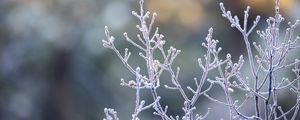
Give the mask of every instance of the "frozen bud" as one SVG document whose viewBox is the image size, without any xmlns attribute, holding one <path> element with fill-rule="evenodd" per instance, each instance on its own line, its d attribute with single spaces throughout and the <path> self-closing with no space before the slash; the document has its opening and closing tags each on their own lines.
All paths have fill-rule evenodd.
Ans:
<svg viewBox="0 0 300 120">
<path fill-rule="evenodd" d="M 218 4 L 221 6 L 224 6 L 222 2 Z"/>
<path fill-rule="evenodd" d="M 137 67 L 136 70 L 137 73 L 141 72 L 140 71 L 140 67 Z"/>
<path fill-rule="evenodd" d="M 234 91 L 235 90 L 229 87 L 228 90 L 230 93 L 233 93 Z"/>
<path fill-rule="evenodd" d="M 231 26 L 231 27 L 235 27 L 236 25 L 232 23 Z"/>
<path fill-rule="evenodd" d="M 189 102 L 188 101 L 184 101 L 184 105 L 187 106 Z"/>
<path fill-rule="evenodd" d="M 258 58 L 257 63 L 261 64 L 261 59 L 260 61 Z"/>
<path fill-rule="evenodd" d="M 233 64 L 235 68 L 236 67 L 239 65 L 236 63 Z"/>
<path fill-rule="evenodd" d="M 173 46 L 170 46 L 170 50 L 173 50 L 174 49 Z"/>
<path fill-rule="evenodd" d="M 107 41 L 103 40 L 102 41 L 103 43 L 107 43 Z"/>
<path fill-rule="evenodd" d="M 138 55 L 143 56 L 143 53 L 141 52 L 138 53 L 140 54 Z"/>
<path fill-rule="evenodd" d="M 180 71 L 180 67 L 177 67 L 177 71 Z"/>
<path fill-rule="evenodd" d="M 212 36 L 211 35 L 213 32 L 213 28 L 211 28 L 213 27 L 209 28 L 208 32 L 209 32 L 208 36 Z"/>
<path fill-rule="evenodd" d="M 143 76 L 143 79 L 147 79 L 147 77 L 145 76 Z"/>
<path fill-rule="evenodd" d="M 113 43 L 115 38 L 112 36 L 108 39 L 109 41 L 109 42 Z"/>
<path fill-rule="evenodd" d="M 164 38 L 164 35 L 160 34 L 159 36 L 161 39 Z"/>
<path fill-rule="evenodd" d="M 162 98 L 159 96 L 158 95 L 157 100 L 160 100 Z"/>
<path fill-rule="evenodd" d="M 242 58 L 239 59 L 239 64 L 243 64 L 244 63 L 244 59 Z"/>
<path fill-rule="evenodd" d="M 128 36 L 127 33 L 128 32 L 124 32 L 123 34 L 126 38 Z"/>
<path fill-rule="evenodd" d="M 248 7 L 245 9 L 249 10 L 250 8 L 250 6 L 246 6 Z"/>
<path fill-rule="evenodd" d="M 137 12 L 133 11 L 132 10 L 132 15 L 137 16 L 138 16 Z"/>
<path fill-rule="evenodd" d="M 175 75 L 171 75 L 172 79 L 173 78 L 177 77 Z"/>
<path fill-rule="evenodd" d="M 261 31 L 259 30 L 256 31 L 257 34 L 261 35 Z"/>
<path fill-rule="evenodd" d="M 242 60 L 243 59 L 243 55 L 239 55 L 241 56 L 238 58 Z"/>
<path fill-rule="evenodd" d="M 235 99 L 234 104 L 237 104 L 239 101 L 240 100 L 236 100 Z"/>
<path fill-rule="evenodd" d="M 231 16 L 231 12 L 229 11 L 226 12 L 227 15 Z"/>
<path fill-rule="evenodd" d="M 231 60 L 231 54 L 227 54 L 226 58 L 229 60 L 230 58 Z"/>
<path fill-rule="evenodd" d="M 105 28 L 105 32 L 106 36 L 109 36 L 109 31 L 107 26 L 103 27 Z"/>
<path fill-rule="evenodd" d="M 202 64 L 202 62 L 201 58 L 198 58 L 198 63 L 201 64 Z"/>
<path fill-rule="evenodd" d="M 144 0 L 140 0 L 139 2 L 142 7 L 144 3 Z"/>
<path fill-rule="evenodd" d="M 125 82 L 123 78 L 121 78 L 121 80 L 119 81 L 121 81 L 120 85 L 122 86 L 126 85 L 124 84 Z"/>
<path fill-rule="evenodd" d="M 148 18 L 149 18 L 150 12 L 148 10 L 145 14 L 145 17 Z"/>
<path fill-rule="evenodd" d="M 144 105 L 145 104 L 145 100 L 142 100 L 140 104 Z"/>
<path fill-rule="evenodd" d="M 223 49 L 220 47 L 219 46 L 218 51 L 221 51 Z"/>
<path fill-rule="evenodd" d="M 153 16 L 157 16 L 157 13 L 155 12 L 154 11 Z"/>
<path fill-rule="evenodd" d="M 136 83 L 132 80 L 128 82 L 128 85 L 131 87 L 135 87 L 136 85 Z"/>
<path fill-rule="evenodd" d="M 256 19 L 255 23 L 256 21 L 257 23 L 260 19 L 260 16 L 257 16 Z"/>
<path fill-rule="evenodd" d="M 176 49 L 172 46 L 171 45 L 170 50 L 173 52 L 175 52 Z"/>
<path fill-rule="evenodd" d="M 165 44 L 165 42 L 166 41 L 162 40 L 160 41 L 159 42 L 159 43 L 161 46 Z"/>
<path fill-rule="evenodd" d="M 140 29 L 140 25 L 136 25 L 136 28 Z"/>
<path fill-rule="evenodd" d="M 236 81 L 233 81 L 232 85 L 233 83 L 233 85 L 237 85 Z"/>
</svg>

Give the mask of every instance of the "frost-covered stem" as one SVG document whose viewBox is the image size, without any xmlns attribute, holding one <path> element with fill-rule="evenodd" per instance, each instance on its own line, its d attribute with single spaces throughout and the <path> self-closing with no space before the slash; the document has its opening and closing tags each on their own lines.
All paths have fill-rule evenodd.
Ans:
<svg viewBox="0 0 300 120">
<path fill-rule="evenodd" d="M 207 77 L 208 71 L 204 71 L 204 72 L 200 80 L 200 84 L 201 85 L 197 86 L 197 89 L 195 93 L 197 94 L 194 94 L 191 100 L 191 106 L 193 106 L 196 102 L 200 95 L 199 93 L 201 92 L 201 89 L 203 85 L 205 80 Z"/>
<path fill-rule="evenodd" d="M 154 109 L 158 112 L 158 114 L 162 119 L 163 120 L 171 120 L 166 114 L 164 110 L 162 108 L 159 102 L 158 102 L 154 105 Z M 151 88 L 151 92 L 153 97 L 153 99 L 157 99 L 158 97 L 157 93 L 156 88 L 152 87 L 154 88 Z"/>
<path fill-rule="evenodd" d="M 243 36 L 246 47 L 247 53 L 248 53 L 248 57 L 250 64 L 251 70 L 254 77 L 256 76 L 256 74 L 253 59 L 252 52 L 248 38 L 248 37 L 252 31 L 256 26 L 260 19 L 260 16 L 257 16 L 255 21 L 253 21 L 253 25 L 249 31 L 247 31 L 247 27 L 248 21 L 249 11 L 250 7 L 248 6 L 246 10 L 244 12 L 244 28 L 241 28 L 241 25 L 239 23 L 239 18 L 236 16 L 232 17 L 230 11 L 226 11 L 226 10 L 222 2 L 221 1 L 220 6 L 222 12 L 222 16 L 228 19 L 228 20 L 231 24 L 231 27 L 235 27 L 236 28 L 240 31 Z"/>
<path fill-rule="evenodd" d="M 271 94 L 276 94 L 275 90 L 271 90 L 273 89 L 273 84 L 271 83 L 275 83 L 273 76 L 274 72 L 274 66 L 275 62 L 274 60 L 276 56 L 276 51 L 275 46 L 276 48 L 279 38 L 279 30 L 280 24 L 283 19 L 279 12 L 280 5 L 279 1 L 281 0 L 275 0 L 275 17 L 273 18 L 269 18 L 267 21 L 269 25 L 266 31 L 266 32 L 269 37 L 266 37 L 267 43 L 268 44 L 267 47 L 268 47 L 267 52 L 268 52 L 267 57 L 269 57 L 269 61 L 268 63 L 269 67 L 268 76 L 269 81 L 268 90 L 268 96 L 266 101 L 265 102 L 265 114 L 266 120 L 271 119 L 271 118 L 275 113 L 276 115 L 276 110 L 272 111 L 272 106 L 276 107 L 277 102 L 274 97 L 273 100 L 274 104 L 271 106 L 270 102 L 271 96 Z M 274 22 L 271 24 L 270 20 Z M 279 61 L 280 63 L 280 60 Z"/>
<path fill-rule="evenodd" d="M 149 86 L 151 87 L 150 89 L 152 94 L 153 100 L 156 100 L 158 98 L 157 91 L 158 90 L 156 90 L 158 86 L 154 83 L 158 82 L 154 75 L 155 68 L 153 68 L 154 63 L 153 54 L 153 49 L 154 49 L 151 44 L 150 33 L 149 29 L 151 29 L 153 23 L 149 23 L 151 24 L 150 27 L 147 27 L 145 18 L 146 19 L 150 13 L 149 12 L 145 13 L 144 12 L 143 6 L 144 2 L 143 0 L 140 0 L 140 15 L 135 15 L 139 18 L 140 22 L 140 28 L 139 28 L 142 33 L 142 35 L 146 43 L 146 59 L 147 71 L 149 80 L 152 84 Z M 159 102 L 158 101 L 154 107 L 155 109 L 156 110 L 163 120 L 168 120 L 170 119 L 166 114 L 162 108 Z"/>
<path fill-rule="evenodd" d="M 189 90 L 193 93 L 193 95 L 191 99 L 186 98 L 184 103 L 185 107 L 184 108 L 185 114 L 183 118 L 185 120 L 192 120 L 194 119 L 193 112 L 194 108 L 195 110 L 195 106 L 194 106 L 197 101 L 199 97 L 199 96 L 203 95 L 207 97 L 207 98 L 217 102 L 224 103 L 212 98 L 207 94 L 206 94 L 212 87 L 215 82 L 217 81 L 207 80 L 208 73 L 212 70 L 219 67 L 224 64 L 226 64 L 229 60 L 230 62 L 230 55 L 228 55 L 227 59 L 223 61 L 218 58 L 218 55 L 221 50 L 220 46 L 218 49 L 217 46 L 218 40 L 214 40 L 212 37 L 213 32 L 213 28 L 210 28 L 206 38 L 206 43 L 202 43 L 202 47 L 203 45 L 207 50 L 205 56 L 204 54 L 205 63 L 202 63 L 202 62 L 201 58 L 198 59 L 198 63 L 200 68 L 202 69 L 202 73 L 201 78 L 199 81 L 195 78 L 196 89 L 194 89 L 189 86 L 186 88 Z M 209 87 L 204 90 L 202 90 L 202 88 L 206 81 L 210 82 L 210 83 Z M 173 85 L 174 84 L 177 85 L 177 83 L 180 89 L 180 86 L 178 82 L 174 81 Z M 202 117 L 196 117 L 196 118 L 197 119 Z"/>
<path fill-rule="evenodd" d="M 201 92 L 201 89 L 205 82 L 206 81 L 208 72 L 210 68 L 209 67 L 211 59 L 211 45 L 212 41 L 211 43 L 213 31 L 212 27 L 211 29 L 210 27 L 209 32 L 206 38 L 207 44 L 207 52 L 205 58 L 205 63 L 206 61 L 204 68 L 203 67 L 203 72 L 199 83 L 197 86 L 197 88 L 194 95 L 193 96 L 191 100 L 191 104 L 189 105 L 193 106 L 196 102 L 200 95 L 199 93 Z M 201 64 L 202 66 L 202 63 L 198 63 Z"/>
<path fill-rule="evenodd" d="M 139 78 L 137 76 L 136 83 L 136 94 L 135 109 L 134 114 L 132 116 L 132 120 L 136 120 L 138 115 L 140 111 L 139 112 L 140 98 L 140 88 L 141 90 L 140 86 L 141 88 L 141 83 Z"/>
<path fill-rule="evenodd" d="M 228 83 L 229 81 L 225 76 L 222 70 L 221 66 L 219 66 L 218 69 L 219 73 L 223 80 L 224 78 L 223 82 L 222 80 L 224 86 L 223 89 L 225 93 L 226 100 L 228 105 L 229 113 L 229 120 L 232 120 L 232 108 L 233 106 L 231 98 L 229 91 L 230 87 L 229 89 Z"/>
<path fill-rule="evenodd" d="M 229 105 L 229 110 L 230 120 L 232 120 L 232 107 L 235 105 L 233 105 L 231 96 L 229 92 L 229 88 L 230 89 L 228 85 L 228 84 L 225 83 L 225 90 L 224 88 L 226 98 Z M 227 82 L 228 82 L 228 80 L 224 81 Z"/>
<path fill-rule="evenodd" d="M 201 94 L 199 93 L 201 93 L 201 89 L 207 76 L 208 72 L 209 71 L 204 71 L 204 72 L 200 80 L 200 84 L 198 87 L 197 85 L 197 89 L 194 94 L 192 98 L 189 102 L 190 106 L 189 104 L 189 109 L 193 108 L 191 107 L 194 106 L 198 99 Z M 191 119 L 192 117 L 192 110 L 190 114 L 189 115 Z"/>
<path fill-rule="evenodd" d="M 233 106 L 233 111 L 234 109 L 237 114 L 238 115 L 247 120 L 251 120 L 255 119 L 260 120 L 264 120 L 262 118 L 258 117 L 255 115 L 250 116 L 250 117 L 245 115 L 240 112 L 234 107 Z"/>
<path fill-rule="evenodd" d="M 291 120 L 295 120 L 299 111 L 299 107 L 300 107 L 298 102 L 300 101 L 300 82 L 298 79 L 297 82 L 297 92 L 296 90 L 297 97 L 296 102 L 297 102 L 295 106 L 296 106 L 295 111 L 294 109 L 294 113 L 291 119 Z M 295 63 L 295 68 L 293 70 L 296 76 L 296 78 L 300 77 L 300 73 L 299 64 L 298 62 L 296 65 Z M 296 61 L 298 61 L 297 59 Z"/>
<path fill-rule="evenodd" d="M 255 112 L 258 118 L 259 117 L 260 117 L 259 103 L 259 98 L 258 100 L 259 97 L 255 95 Z M 255 88 L 254 86 L 255 92 L 259 92 L 258 88 L 257 90 L 258 82 L 258 76 L 255 76 Z"/>
<path fill-rule="evenodd" d="M 281 115 L 284 115 L 283 118 L 284 120 L 288 120 L 286 116 L 284 114 L 285 114 L 282 109 L 281 106 L 278 106 L 278 110 L 280 111 Z M 276 116 L 275 120 L 279 119 L 277 118 Z"/>
<path fill-rule="evenodd" d="M 210 61 L 211 57 L 211 49 L 209 47 L 210 47 L 209 44 L 211 43 L 208 43 L 208 44 L 207 48 L 208 47 L 206 55 L 205 59 L 206 61 L 205 67 L 202 74 L 199 85 L 197 85 L 196 91 L 195 91 L 193 96 L 191 100 L 189 101 L 188 102 L 189 106 L 188 104 L 188 109 L 191 109 L 194 105 L 198 99 L 201 94 L 199 93 L 201 93 L 201 89 L 204 84 L 207 77 L 209 66 L 211 59 Z M 190 113 L 189 112 L 188 117 L 192 118 L 192 113 Z M 212 29 L 210 34 L 209 32 L 210 36 L 212 33 Z M 208 38 L 206 39 L 210 39 L 212 38 Z"/>
<path fill-rule="evenodd" d="M 254 66 L 253 57 L 251 49 L 249 40 L 248 39 L 248 35 L 250 35 L 245 33 L 245 32 L 241 33 L 243 34 L 245 45 L 246 43 L 246 48 L 248 56 L 248 59 L 251 67 L 252 73 L 255 79 L 254 82 L 254 88 L 255 92 L 259 92 L 258 87 L 258 75 L 255 71 L 254 73 L 255 69 Z M 259 116 L 260 118 L 260 114 L 259 105 L 258 96 L 255 96 L 255 112 L 258 118 Z M 243 21 L 246 22 L 248 21 Z M 244 20 L 246 20 L 245 18 Z M 252 28 L 254 28 L 253 26 Z"/>
<path fill-rule="evenodd" d="M 260 19 L 260 16 L 257 16 L 255 21 L 253 21 L 253 24 L 251 28 L 247 31 L 247 27 L 249 14 L 250 7 L 248 6 L 246 10 L 245 9 L 244 14 L 243 29 L 239 23 L 239 20 L 237 16 L 232 17 L 231 13 L 230 11 L 226 11 L 225 7 L 224 7 L 223 3 L 220 3 L 220 7 L 222 12 L 222 16 L 228 19 L 231 24 L 231 27 L 234 27 L 238 29 L 241 33 L 243 37 L 244 42 L 245 42 L 248 58 L 251 69 L 252 74 L 255 79 L 254 82 L 255 82 L 254 85 L 255 92 L 258 92 L 257 86 L 258 80 L 258 76 L 255 69 L 254 63 L 253 59 L 254 60 L 251 48 L 250 43 L 248 39 L 248 37 L 253 30 L 257 25 Z M 255 96 L 255 110 L 257 117 L 260 117 L 260 115 L 258 103 L 258 96 Z"/>
<path fill-rule="evenodd" d="M 258 86 L 258 75 L 255 71 L 254 73 L 255 69 L 254 66 L 253 57 L 250 45 L 248 38 L 248 33 L 247 35 L 244 31 L 242 34 L 243 34 L 245 45 L 246 43 L 246 48 L 248 56 L 248 59 L 251 67 L 252 73 L 255 79 L 254 82 L 254 88 L 255 92 L 259 92 L 258 88 L 257 90 Z M 260 117 L 259 103 L 258 96 L 255 96 L 255 112 L 258 118 L 259 117 Z M 246 22 L 248 21 L 244 21 L 244 23 Z M 244 20 L 246 20 L 245 18 Z M 253 26 L 252 28 L 254 28 Z"/>
<path fill-rule="evenodd" d="M 257 75 L 255 71 L 255 69 L 254 64 L 253 59 L 254 61 L 253 56 L 249 40 L 248 39 L 249 34 L 248 36 L 247 32 L 246 27 L 245 29 L 244 27 L 243 31 L 241 31 L 243 36 L 246 47 L 248 57 L 249 63 L 250 61 L 250 65 L 252 72 L 253 76 L 256 77 Z M 247 24 L 247 19 L 246 20 L 245 18 L 244 23 Z M 257 81 L 256 79 L 255 81 Z"/>
<path fill-rule="evenodd" d="M 219 74 L 220 72 L 221 77 L 225 79 L 226 80 L 222 82 L 225 82 L 223 83 L 224 85 L 224 89 L 223 87 L 225 94 L 225 96 L 227 101 L 229 112 L 229 120 L 232 120 L 232 106 L 233 108 L 232 100 L 230 96 L 228 82 L 229 82 L 228 79 L 226 79 L 222 71 L 222 70 L 220 65 L 218 68 Z"/>
<path fill-rule="evenodd" d="M 269 115 L 269 119 L 272 119 L 273 116 L 275 120 L 277 118 L 277 114 L 276 110 L 278 106 L 278 102 L 277 98 L 278 100 L 277 95 L 277 91 L 275 87 L 275 80 L 272 81 L 273 83 L 272 82 L 273 86 L 272 85 L 273 97 L 272 95 L 273 102 L 271 112 L 272 114 Z"/>
<path fill-rule="evenodd" d="M 178 80 L 178 76 L 180 69 L 181 68 L 177 67 L 177 73 L 175 74 L 171 67 L 172 66 L 167 67 L 169 68 L 168 71 L 170 72 L 172 79 L 176 82 L 177 86 L 176 85 L 177 88 L 180 92 L 185 101 L 189 101 L 189 99 L 183 89 Z"/>
<path fill-rule="evenodd" d="M 269 86 L 268 90 L 268 94 L 267 99 L 265 102 L 265 119 L 267 120 L 270 118 L 267 116 L 270 116 L 268 115 L 272 113 L 269 113 L 269 104 L 272 92 L 272 84 L 273 80 L 272 82 L 273 77 L 272 79 L 273 75 L 273 69 L 272 64 L 273 62 L 272 61 L 273 57 L 271 53 L 270 61 L 268 62 L 270 62 L 269 75 L 269 83 L 268 88 Z"/>
</svg>

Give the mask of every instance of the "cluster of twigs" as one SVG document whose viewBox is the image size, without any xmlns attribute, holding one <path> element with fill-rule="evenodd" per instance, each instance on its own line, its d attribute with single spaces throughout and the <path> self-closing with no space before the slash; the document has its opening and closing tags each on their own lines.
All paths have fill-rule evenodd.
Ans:
<svg viewBox="0 0 300 120">
<path fill-rule="evenodd" d="M 146 109 L 152 108 L 155 110 L 154 114 L 159 116 L 163 120 L 201 120 L 206 118 L 211 110 L 208 107 L 208 112 L 202 115 L 193 112 L 196 108 L 195 104 L 200 96 L 204 96 L 209 99 L 217 103 L 227 106 L 229 111 L 229 119 L 263 119 L 267 120 L 274 119 L 283 119 L 288 120 L 287 115 L 292 114 L 290 119 L 294 120 L 299 109 L 300 95 L 300 81 L 299 83 L 300 73 L 299 64 L 300 60 L 296 59 L 293 63 L 288 63 L 287 59 L 291 50 L 298 48 L 297 43 L 299 37 L 293 38 L 294 30 L 299 21 L 297 21 L 293 24 L 289 23 L 290 27 L 286 29 L 286 33 L 284 38 L 280 38 L 280 24 L 284 19 L 279 11 L 280 5 L 279 0 L 275 0 L 275 16 L 266 20 L 268 25 L 266 29 L 262 31 L 256 31 L 263 41 L 261 45 L 254 42 L 253 45 L 258 54 L 254 56 L 249 40 L 249 36 L 253 31 L 261 18 L 257 16 L 252 25 L 248 30 L 248 21 L 250 6 L 244 12 L 244 20 L 241 26 L 238 16 L 232 16 L 230 11 L 226 11 L 222 3 L 219 4 L 222 12 L 222 16 L 228 19 L 232 27 L 236 28 L 242 35 L 246 46 L 248 60 L 250 65 L 251 75 L 247 80 L 241 71 L 244 62 L 243 56 L 240 56 L 238 62 L 234 64 L 229 53 L 224 61 L 218 57 L 222 49 L 216 45 L 220 42 L 212 38 L 213 31 L 212 27 L 208 30 L 208 34 L 206 38 L 206 42 L 202 44 L 206 49 L 206 53 L 203 58 L 198 59 L 199 66 L 202 70 L 201 79 L 194 78 L 196 87 L 194 88 L 187 86 L 187 89 L 194 94 L 190 98 L 180 83 L 179 78 L 180 67 L 175 70 L 171 67 L 174 60 L 181 51 L 171 46 L 168 50 L 165 50 L 165 43 L 164 36 L 159 33 L 159 29 L 152 30 L 156 15 L 156 13 L 151 14 L 148 10 L 145 12 L 143 7 L 144 1 L 140 0 L 140 13 L 133 11 L 132 14 L 139 19 L 140 23 L 136 26 L 140 32 L 137 36 L 137 40 L 133 40 L 124 32 L 125 39 L 131 44 L 140 50 L 139 55 L 145 60 L 146 66 L 146 74 L 142 74 L 140 67 L 134 68 L 128 63 L 131 53 L 126 47 L 123 54 L 115 47 L 114 42 L 115 38 L 111 36 L 107 27 L 105 27 L 105 32 L 107 39 L 102 41 L 104 47 L 108 48 L 113 50 L 128 70 L 135 76 L 135 80 L 126 81 L 121 78 L 121 85 L 136 89 L 135 102 L 135 108 L 132 116 L 132 120 L 139 120 L 139 113 Z M 171 76 L 171 80 L 172 86 L 163 85 L 168 89 L 178 90 L 184 101 L 183 106 L 184 116 L 180 117 L 176 115 L 167 115 L 168 106 L 162 106 L 160 102 L 161 98 L 156 89 L 160 87 L 160 80 L 161 76 L 164 71 L 168 72 Z M 284 89 L 288 89 L 297 95 L 296 104 L 289 110 L 284 112 L 278 104 L 278 99 L 277 92 Z M 218 85 L 222 88 L 226 97 L 226 101 L 222 101 L 212 97 L 207 93 L 214 85 Z M 239 110 L 244 106 L 246 102 L 252 100 L 255 102 L 255 114 L 251 116 L 246 115 Z M 292 66 L 296 77 L 292 80 L 286 79 L 276 75 L 276 73 L 283 70 L 288 71 Z M 141 90 L 148 90 L 152 93 L 153 102 L 147 105 L 140 97 Z M 104 109 L 106 117 L 104 120 L 118 120 L 117 113 L 112 109 Z M 245 93 L 246 98 L 240 103 L 232 97 L 235 88 Z M 213 70 L 218 70 L 218 75 L 213 79 L 209 79 L 208 74 Z M 154 54 L 158 51 L 163 58 L 155 58 Z M 206 82 L 210 86 L 203 88 L 203 86 Z M 253 86 L 248 82 L 254 82 Z M 264 104 L 263 108 L 258 104 Z M 269 88 L 266 90 L 262 89 L 265 87 Z M 147 22 L 149 19 L 150 23 Z"/>
</svg>

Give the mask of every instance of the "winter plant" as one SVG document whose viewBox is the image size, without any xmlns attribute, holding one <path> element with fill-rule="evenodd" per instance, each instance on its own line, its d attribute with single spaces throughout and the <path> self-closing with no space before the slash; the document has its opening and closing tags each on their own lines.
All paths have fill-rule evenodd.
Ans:
<svg viewBox="0 0 300 120">
<path fill-rule="evenodd" d="M 244 12 L 243 22 L 240 22 L 238 16 L 232 16 L 230 11 L 227 11 L 222 2 L 220 5 L 222 16 L 228 20 L 232 27 L 237 29 L 243 37 L 247 52 L 247 57 L 248 61 L 244 62 L 242 54 L 236 63 L 233 62 L 229 53 L 225 59 L 218 58 L 222 49 L 217 46 L 218 40 L 213 39 L 213 28 L 210 28 L 206 37 L 206 42 L 202 44 L 206 49 L 206 53 L 203 58 L 198 58 L 199 67 L 202 69 L 201 78 L 194 78 L 195 87 L 186 86 L 188 91 L 180 84 L 179 76 L 180 68 L 173 69 L 172 64 L 174 60 L 181 51 L 171 46 L 166 51 L 164 35 L 160 34 L 158 28 L 154 28 L 153 25 L 157 14 L 146 11 L 143 9 L 144 0 L 140 0 L 140 12 L 131 11 L 132 13 L 141 22 L 136 26 L 140 32 L 137 36 L 137 40 L 133 40 L 124 32 L 125 40 L 139 49 L 139 56 L 145 60 L 146 65 L 145 74 L 142 74 L 140 67 L 134 68 L 128 63 L 131 53 L 127 48 L 122 53 L 115 47 L 114 42 L 115 38 L 111 35 L 107 27 L 105 27 L 106 40 L 102 40 L 103 46 L 114 51 L 127 69 L 135 76 L 135 80 L 127 81 L 121 78 L 121 85 L 131 88 L 136 90 L 135 99 L 135 107 L 132 114 L 132 120 L 139 120 L 139 114 L 147 109 L 154 109 L 154 115 L 158 116 L 163 120 L 200 120 L 204 119 L 209 115 L 210 109 L 208 108 L 206 113 L 197 114 L 193 111 L 196 109 L 195 105 L 198 100 L 199 96 L 204 96 L 217 104 L 221 104 L 228 108 L 229 113 L 223 116 L 229 115 L 229 120 L 240 119 L 276 120 L 281 119 L 288 120 L 295 120 L 299 110 L 300 94 L 300 71 L 299 64 L 300 60 L 295 59 L 292 63 L 288 59 L 291 51 L 300 47 L 297 43 L 300 37 L 293 37 L 294 31 L 299 22 L 292 23 L 288 23 L 289 27 L 285 31 L 285 36 L 281 37 L 280 33 L 281 23 L 284 19 L 280 13 L 280 5 L 279 0 L 275 0 L 275 16 L 267 18 L 267 28 L 264 30 L 258 30 L 257 33 L 262 40 L 260 44 L 253 42 L 252 46 L 249 40 L 249 36 L 254 30 L 260 20 L 260 16 L 257 16 L 250 28 L 248 22 L 250 6 Z M 157 90 L 161 86 L 160 79 L 163 72 L 167 72 L 171 75 L 170 82 L 172 86 L 163 85 L 168 89 L 177 90 L 184 99 L 183 108 L 184 116 L 172 115 L 167 115 L 168 106 L 163 106 L 160 101 L 161 97 Z M 285 112 L 278 102 L 278 91 L 288 90 L 296 95 L 295 105 Z M 208 93 L 214 85 L 221 87 L 226 97 L 225 101 L 219 100 L 209 95 Z M 106 108 L 104 110 L 105 116 L 104 120 L 119 120 L 117 113 L 114 109 Z M 254 104 L 253 115 L 247 115 L 240 110 L 249 101 L 253 101 Z M 141 90 L 151 91 L 152 99 L 150 104 L 145 104 L 141 97 Z M 250 77 L 242 74 L 241 69 L 245 63 L 249 64 L 251 73 Z M 243 92 L 246 97 L 240 101 L 232 96 L 235 90 L 239 90 Z M 296 75 L 293 79 L 288 79 L 283 76 L 282 72 L 291 72 Z M 213 70 L 219 71 L 217 75 L 212 79 L 207 76 Z M 191 92 L 193 94 L 190 98 L 187 92 Z M 163 58 L 158 58 L 155 54 L 159 54 Z M 209 87 L 203 87 L 205 83 Z"/>
</svg>

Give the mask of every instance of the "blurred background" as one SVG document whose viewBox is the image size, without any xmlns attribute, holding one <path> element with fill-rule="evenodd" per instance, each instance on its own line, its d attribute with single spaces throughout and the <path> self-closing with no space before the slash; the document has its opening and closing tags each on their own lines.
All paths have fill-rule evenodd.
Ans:
<svg viewBox="0 0 300 120">
<path fill-rule="evenodd" d="M 125 68 L 115 54 L 102 46 L 101 40 L 105 39 L 104 26 L 109 26 L 113 35 L 117 38 L 115 42 L 118 48 L 123 49 L 127 46 L 134 54 L 130 60 L 134 67 L 141 64 L 141 59 L 135 54 L 139 52 L 125 41 L 122 35 L 125 31 L 131 36 L 136 36 L 137 30 L 135 26 L 138 20 L 130 14 L 132 10 L 138 11 L 138 0 L 0 0 L 0 120 L 101 120 L 104 116 L 103 109 L 108 106 L 118 111 L 119 117 L 125 120 L 129 120 L 134 107 L 134 90 L 120 85 L 120 77 L 126 80 L 135 79 Z M 162 33 L 166 36 L 167 46 L 171 45 L 183 51 L 175 60 L 175 66 L 181 66 L 180 78 L 183 85 L 193 85 L 193 78 L 201 76 L 201 71 L 197 64 L 197 58 L 203 56 L 205 50 L 201 45 L 210 27 L 214 27 L 214 38 L 220 41 L 220 45 L 223 49 L 221 57 L 230 52 L 236 61 L 241 53 L 246 55 L 242 38 L 239 32 L 231 27 L 227 20 L 220 15 L 219 4 L 220 0 L 146 0 L 145 7 L 152 12 L 156 11 L 158 15 L 155 26 L 159 26 Z M 257 29 L 264 29 L 266 25 L 264 20 L 273 14 L 273 0 L 221 0 L 225 5 L 227 9 L 242 17 L 244 9 L 247 5 L 252 6 L 250 20 L 255 19 L 255 15 L 261 15 L 262 19 Z M 169 106 L 169 113 L 182 115 L 182 99 L 178 92 L 160 87 L 159 94 L 164 97 L 161 102 Z M 222 118 L 226 119 L 226 107 L 200 97 L 197 112 L 203 114 L 207 111 L 207 107 L 214 108 L 209 117 L 211 119 Z M 300 4 L 299 0 L 282 0 L 282 14 L 287 18 L 284 25 L 289 21 L 299 19 Z M 296 101 L 287 100 L 286 97 L 295 97 L 291 92 L 283 95 L 280 103 L 286 111 Z M 147 110 L 140 115 L 143 120 L 157 119 L 152 114 L 153 110 Z M 218 88 L 211 92 L 211 95 L 222 100 L 222 93 L 217 92 Z M 151 102 L 150 94 L 145 91 L 142 97 L 147 103 Z M 164 75 L 162 79 L 163 83 L 169 84 L 169 75 Z M 245 108 L 246 114 L 252 114 L 250 110 L 254 104 L 250 104 Z M 259 41 L 254 32 L 251 41 Z M 299 28 L 295 33 L 299 35 Z"/>
</svg>

